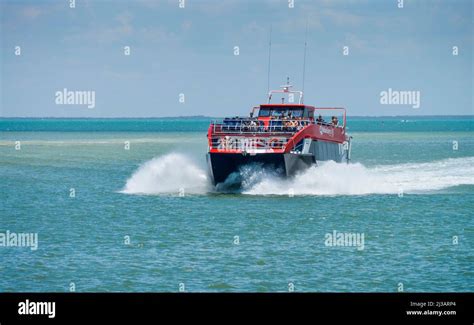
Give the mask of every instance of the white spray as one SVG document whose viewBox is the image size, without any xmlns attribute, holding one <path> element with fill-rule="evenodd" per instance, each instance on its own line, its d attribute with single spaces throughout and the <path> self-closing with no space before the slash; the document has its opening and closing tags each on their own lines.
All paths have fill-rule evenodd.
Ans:
<svg viewBox="0 0 474 325">
<path fill-rule="evenodd" d="M 401 189 L 405 193 L 425 193 L 461 185 L 474 185 L 474 156 L 465 158 L 455 158 L 426 163 L 412 163 L 393 165 L 382 165 L 368 168 L 359 163 L 349 164 L 339 164 L 332 162 L 326 162 L 306 170 L 292 178 L 285 179 L 263 172 L 261 168 L 256 168 L 254 172 L 248 169 L 243 169 L 243 185 L 241 192 L 248 195 L 286 195 L 290 193 L 296 195 L 357 195 L 380 194 L 397 194 Z M 191 159 L 181 154 L 172 153 L 167 155 L 155 158 L 143 164 L 128 180 L 122 192 L 129 194 L 169 194 L 178 193 L 182 188 L 186 193 L 195 194 L 204 194 L 214 191 L 206 170 L 202 168 Z"/>
</svg>

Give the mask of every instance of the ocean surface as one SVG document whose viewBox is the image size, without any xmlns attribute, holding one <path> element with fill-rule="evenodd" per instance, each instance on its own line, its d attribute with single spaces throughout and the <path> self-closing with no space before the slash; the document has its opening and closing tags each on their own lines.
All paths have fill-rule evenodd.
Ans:
<svg viewBox="0 0 474 325">
<path fill-rule="evenodd" d="M 0 233 L 37 233 L 38 248 L 0 246 L 0 291 L 51 292 L 67 292 L 72 288 L 78 292 L 206 292 L 287 292 L 398 292 L 474 291 L 474 131 L 472 117 L 396 117 L 390 118 L 353 118 L 348 120 L 349 131 L 353 137 L 352 165 L 327 163 L 287 180 L 278 179 L 260 170 L 250 172 L 241 191 L 217 192 L 210 184 L 205 160 L 207 119 L 0 119 Z M 334 233 L 363 235 L 363 246 L 328 245 L 327 237 Z"/>
</svg>

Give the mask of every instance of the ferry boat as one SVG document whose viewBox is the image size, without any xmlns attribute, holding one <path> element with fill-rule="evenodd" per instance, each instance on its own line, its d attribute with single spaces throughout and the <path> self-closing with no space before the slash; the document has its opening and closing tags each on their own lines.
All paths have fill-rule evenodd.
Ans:
<svg viewBox="0 0 474 325">
<path fill-rule="evenodd" d="M 225 118 L 220 121 L 212 121 L 209 127 L 207 135 L 209 149 L 207 155 L 207 161 L 214 186 L 223 183 L 230 178 L 234 182 L 239 182 L 239 175 L 242 167 L 248 165 L 255 165 L 259 168 L 270 169 L 277 174 L 286 177 L 290 177 L 302 170 L 318 164 L 318 162 L 332 160 L 338 162 L 350 162 L 351 137 L 346 134 L 346 110 L 342 108 L 319 108 L 303 104 L 303 92 L 293 90 L 287 79 L 287 84 L 280 87 L 283 89 L 268 91 L 268 103 L 253 107 L 248 117 Z M 280 103 L 271 103 L 274 94 L 279 94 L 283 96 Z M 295 96 L 299 97 L 296 103 Z"/>
</svg>

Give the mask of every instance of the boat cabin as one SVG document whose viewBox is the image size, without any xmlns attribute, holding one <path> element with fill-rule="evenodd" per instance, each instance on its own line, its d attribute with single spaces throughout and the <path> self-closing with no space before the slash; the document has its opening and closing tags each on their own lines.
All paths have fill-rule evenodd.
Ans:
<svg viewBox="0 0 474 325">
<path fill-rule="evenodd" d="M 243 134 L 248 133 L 255 134 L 261 133 L 268 135 L 272 133 L 284 134 L 288 137 L 308 126 L 314 124 L 323 127 L 330 127 L 328 132 L 335 133 L 330 129 L 335 128 L 345 128 L 345 110 L 340 108 L 317 108 L 303 104 L 303 92 L 291 90 L 292 86 L 287 79 L 287 84 L 283 85 L 280 90 L 272 90 L 268 92 L 268 103 L 253 107 L 249 117 L 242 117 L 224 118 L 221 124 L 216 122 L 211 124 L 212 128 L 212 134 L 216 133 L 227 134 Z M 343 114 L 341 124 L 336 116 L 327 116 L 328 110 L 336 111 Z M 272 97 L 281 97 L 280 103 L 272 103 Z M 343 133 L 344 131 L 336 131 Z"/>
<path fill-rule="evenodd" d="M 311 106 L 307 106 L 302 104 L 294 105 L 296 104 L 263 104 L 252 109 L 251 117 L 258 117 L 259 120 L 274 119 L 282 119 L 286 118 L 293 119 L 314 119 L 314 112 L 315 108 Z"/>
</svg>

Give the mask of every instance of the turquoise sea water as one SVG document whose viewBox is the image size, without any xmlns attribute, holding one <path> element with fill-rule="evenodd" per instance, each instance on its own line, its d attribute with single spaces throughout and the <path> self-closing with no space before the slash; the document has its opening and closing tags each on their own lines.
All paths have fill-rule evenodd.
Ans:
<svg viewBox="0 0 474 325">
<path fill-rule="evenodd" d="M 349 120 L 349 128 L 354 140 L 351 165 L 324 164 L 288 180 L 277 179 L 258 170 L 251 171 L 242 190 L 234 193 L 218 193 L 209 184 L 205 165 L 207 119 L 120 119 L 116 120 L 0 119 L 0 232 L 38 233 L 38 250 L 23 247 L 0 247 L 0 291 L 69 291 L 72 282 L 78 291 L 177 291 L 182 283 L 186 291 L 287 291 L 291 282 L 295 291 L 394 292 L 403 284 L 403 291 L 474 291 L 474 132 L 472 117 L 407 118 L 354 118 Z M 326 237 L 333 232 L 364 234 L 364 248 L 326 246 Z M 71 189 L 75 190 L 75 197 L 70 197 Z M 127 141 L 131 149 L 124 149 Z"/>
</svg>

